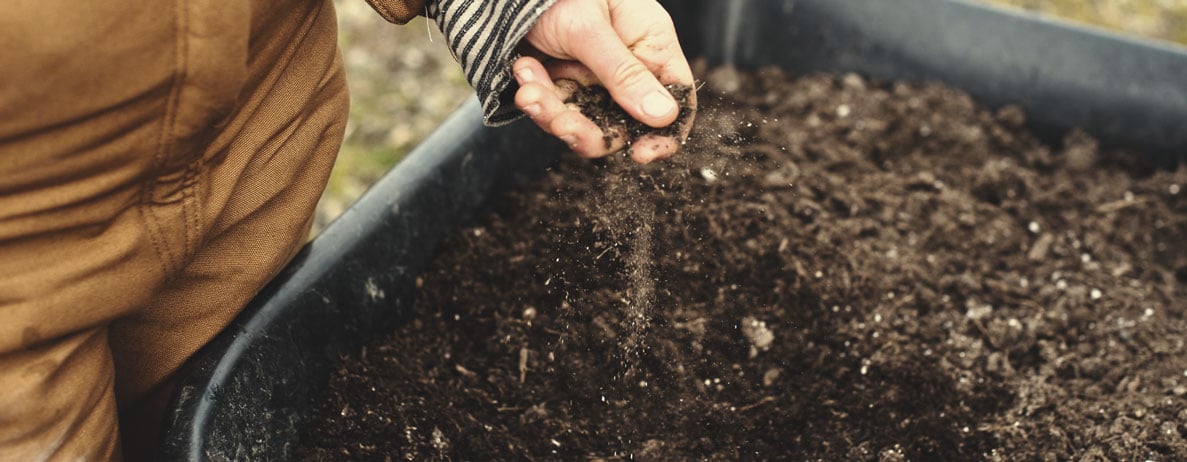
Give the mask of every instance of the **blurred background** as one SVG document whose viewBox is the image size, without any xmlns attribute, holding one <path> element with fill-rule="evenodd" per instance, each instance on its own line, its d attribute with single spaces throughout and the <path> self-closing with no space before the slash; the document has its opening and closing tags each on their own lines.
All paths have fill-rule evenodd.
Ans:
<svg viewBox="0 0 1187 462">
<path fill-rule="evenodd" d="M 420 17 L 405 26 L 395 26 L 385 21 L 362 0 L 337 0 L 341 44 L 344 54 L 352 103 L 346 138 L 328 186 L 317 211 L 315 233 L 340 214 L 374 182 L 401 159 L 463 102 L 473 97 L 473 93 L 447 48 L 437 27 Z M 1187 44 L 1187 0 L 982 0 L 1157 39 Z"/>
</svg>

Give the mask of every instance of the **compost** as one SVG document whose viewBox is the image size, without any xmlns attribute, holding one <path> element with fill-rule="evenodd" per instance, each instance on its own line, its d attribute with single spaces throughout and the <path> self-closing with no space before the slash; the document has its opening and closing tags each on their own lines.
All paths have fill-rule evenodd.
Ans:
<svg viewBox="0 0 1187 462">
<path fill-rule="evenodd" d="M 651 127 L 635 119 L 614 101 L 608 90 L 601 85 L 583 86 L 572 84 L 577 87 L 564 103 L 577 105 L 604 133 L 603 138 L 607 149 L 612 148 L 614 139 L 622 137 L 627 150 L 643 135 L 654 135 L 664 137 L 677 137 L 690 121 L 695 112 L 690 103 L 690 96 L 694 90 L 690 85 L 670 84 L 665 87 L 676 101 L 680 108 L 676 120 L 668 126 L 659 128 Z"/>
<path fill-rule="evenodd" d="M 298 457 L 307 460 L 1187 460 L 1187 323 L 1187 172 L 1145 169 L 1132 154 L 1101 149 L 1093 138 L 1077 131 L 1048 143 L 1027 132 L 1020 108 L 979 108 L 967 94 L 941 85 L 869 82 L 856 75 L 791 77 L 773 70 L 745 74 L 722 68 L 707 74 L 693 136 L 680 155 L 657 165 L 637 166 L 619 154 L 597 162 L 567 157 L 541 179 L 496 200 L 482 221 L 445 237 L 434 265 L 419 280 L 415 314 L 398 330 L 343 360 L 305 431 Z"/>
</svg>

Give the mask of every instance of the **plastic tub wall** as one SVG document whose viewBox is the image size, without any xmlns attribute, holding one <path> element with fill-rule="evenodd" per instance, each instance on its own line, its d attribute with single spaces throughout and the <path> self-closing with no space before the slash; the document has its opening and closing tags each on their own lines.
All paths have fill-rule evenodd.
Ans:
<svg viewBox="0 0 1187 462">
<path fill-rule="evenodd" d="M 167 418 L 163 460 L 283 460 L 292 454 L 301 422 L 308 417 L 311 402 L 324 387 L 339 358 L 402 321 L 413 303 L 413 281 L 431 259 L 439 236 L 472 219 L 488 197 L 512 183 L 530 180 L 544 170 L 563 148 L 524 121 L 502 129 L 481 128 L 479 107 L 474 102 L 462 108 L 299 254 L 289 267 L 261 292 L 231 325 L 189 362 Z M 991 107 L 1014 102 L 1025 106 L 1035 129 L 1054 139 L 1071 127 L 1082 127 L 1111 144 L 1149 152 L 1155 162 L 1172 166 L 1187 155 L 1187 52 L 1180 48 L 1117 36 L 1020 14 L 952 0 L 673 0 L 667 2 L 687 53 L 744 68 L 778 66 L 797 72 L 822 71 L 855 72 L 882 79 L 938 80 L 963 88 Z"/>
</svg>

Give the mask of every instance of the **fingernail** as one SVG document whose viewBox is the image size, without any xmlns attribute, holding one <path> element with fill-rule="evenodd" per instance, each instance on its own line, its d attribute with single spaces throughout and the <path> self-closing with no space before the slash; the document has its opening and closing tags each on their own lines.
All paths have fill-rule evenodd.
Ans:
<svg viewBox="0 0 1187 462">
<path fill-rule="evenodd" d="M 532 71 L 528 68 L 522 68 L 514 72 L 520 84 L 531 81 L 533 75 Z"/>
<path fill-rule="evenodd" d="M 660 118 L 666 116 L 676 109 L 675 103 L 665 92 L 657 91 L 646 95 L 642 101 L 642 109 L 645 114 L 651 117 Z"/>
<path fill-rule="evenodd" d="M 523 111 L 531 117 L 535 117 L 539 114 L 541 110 L 541 106 L 538 104 L 532 104 L 523 108 Z"/>
<path fill-rule="evenodd" d="M 563 135 L 558 137 L 567 144 L 571 148 L 576 148 L 577 142 L 577 137 L 574 135 Z"/>
</svg>

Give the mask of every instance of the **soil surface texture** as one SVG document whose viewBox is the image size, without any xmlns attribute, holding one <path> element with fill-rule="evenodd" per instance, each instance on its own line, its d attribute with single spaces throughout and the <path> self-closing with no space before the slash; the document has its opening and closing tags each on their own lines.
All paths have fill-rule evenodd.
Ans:
<svg viewBox="0 0 1187 462">
<path fill-rule="evenodd" d="M 789 77 L 775 70 L 741 74 L 726 69 L 710 72 L 690 144 L 670 161 L 639 167 L 620 155 L 594 162 L 567 157 L 541 180 L 497 200 L 487 221 L 445 237 L 440 256 L 419 282 L 416 316 L 396 331 L 343 360 L 303 437 L 300 460 L 1187 460 L 1187 171 L 1150 171 L 1077 131 L 1051 147 L 1027 132 L 1023 110 L 979 108 L 966 93 L 935 84 L 874 83 L 854 75 Z"/>
</svg>

